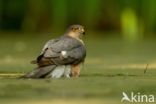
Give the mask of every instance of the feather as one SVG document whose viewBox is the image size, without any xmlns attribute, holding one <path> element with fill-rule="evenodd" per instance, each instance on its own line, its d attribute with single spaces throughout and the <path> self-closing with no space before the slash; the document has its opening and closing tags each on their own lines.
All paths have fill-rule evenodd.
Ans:
<svg viewBox="0 0 156 104">
<path fill-rule="evenodd" d="M 52 71 L 53 71 L 56 66 L 57 65 L 52 65 L 48 66 L 42 67 L 37 68 L 30 72 L 29 72 L 20 78 L 40 78 L 44 77 L 50 73 Z"/>
<path fill-rule="evenodd" d="M 23 77 L 28 78 L 40 78 L 45 77 L 50 73 L 54 70 L 55 71 L 53 72 L 57 72 L 52 74 L 52 76 L 56 76 L 55 75 L 58 77 L 62 76 L 61 72 L 65 72 L 63 68 L 59 68 L 57 67 L 62 66 L 60 65 L 64 66 L 76 64 L 79 64 L 84 61 L 84 60 L 86 56 L 86 50 L 83 42 L 82 41 L 82 40 L 77 39 L 78 37 L 75 38 L 70 36 L 69 34 L 66 34 L 56 39 L 49 40 L 44 46 L 42 50 L 40 55 L 35 60 L 30 63 L 35 64 L 39 65 L 38 66 L 38 68 L 37 68 L 23 76 Z M 82 26 L 78 25 L 74 25 L 74 28 L 79 27 L 83 28 Z M 60 69 L 60 71 L 56 70 L 53 69 Z M 77 36 L 77 33 L 74 35 Z M 65 75 L 68 76 L 69 74 Z M 81 34 L 80 32 L 79 35 Z M 70 69 L 72 68 L 67 68 Z"/>
</svg>

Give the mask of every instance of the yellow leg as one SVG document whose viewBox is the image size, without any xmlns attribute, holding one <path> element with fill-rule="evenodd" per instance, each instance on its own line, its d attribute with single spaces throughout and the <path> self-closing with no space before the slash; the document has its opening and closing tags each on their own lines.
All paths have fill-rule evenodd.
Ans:
<svg viewBox="0 0 156 104">
<path fill-rule="evenodd" d="M 80 65 L 79 64 L 77 65 L 72 65 L 71 71 L 72 77 L 78 77 L 80 74 Z"/>
</svg>

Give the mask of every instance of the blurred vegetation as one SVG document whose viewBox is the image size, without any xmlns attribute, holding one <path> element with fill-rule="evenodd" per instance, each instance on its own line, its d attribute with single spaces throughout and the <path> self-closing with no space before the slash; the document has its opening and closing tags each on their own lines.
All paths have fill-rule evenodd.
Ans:
<svg viewBox="0 0 156 104">
<path fill-rule="evenodd" d="M 39 33 L 46 32 L 57 31 L 65 29 L 68 26 L 72 24 L 80 24 L 85 25 L 88 30 L 93 31 L 113 31 L 118 32 L 123 34 L 123 37 L 127 36 L 131 40 L 135 39 L 142 37 L 146 34 L 150 35 L 154 35 L 155 30 L 156 26 L 156 0 L 100 0 L 80 0 L 76 1 L 70 0 L 0 0 L 0 31 L 8 31 L 31 32 L 35 32 Z"/>
</svg>

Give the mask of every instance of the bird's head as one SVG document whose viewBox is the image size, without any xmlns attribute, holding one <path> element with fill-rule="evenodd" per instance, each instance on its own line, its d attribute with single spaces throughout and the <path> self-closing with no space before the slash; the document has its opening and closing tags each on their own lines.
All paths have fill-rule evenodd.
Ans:
<svg viewBox="0 0 156 104">
<path fill-rule="evenodd" d="M 66 34 L 74 38 L 77 38 L 82 39 L 82 38 L 85 33 L 84 26 L 78 25 L 73 25 L 69 27 Z"/>
</svg>

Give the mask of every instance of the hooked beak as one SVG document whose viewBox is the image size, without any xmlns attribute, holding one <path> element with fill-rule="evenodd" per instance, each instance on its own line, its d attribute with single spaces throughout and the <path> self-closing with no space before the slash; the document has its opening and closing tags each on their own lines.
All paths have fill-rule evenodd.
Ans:
<svg viewBox="0 0 156 104">
<path fill-rule="evenodd" d="M 83 27 L 81 31 L 83 35 L 85 35 L 85 31 Z"/>
</svg>

